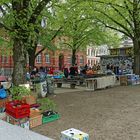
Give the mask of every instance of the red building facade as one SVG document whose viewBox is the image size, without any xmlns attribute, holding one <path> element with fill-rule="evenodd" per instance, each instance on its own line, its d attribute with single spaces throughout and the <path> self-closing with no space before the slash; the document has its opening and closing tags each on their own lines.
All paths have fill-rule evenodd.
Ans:
<svg viewBox="0 0 140 140">
<path fill-rule="evenodd" d="M 54 51 L 46 49 L 44 51 L 39 54 L 36 58 L 35 62 L 35 66 L 39 68 L 42 67 L 53 67 L 58 70 L 58 69 L 61 70 L 65 67 L 69 68 L 72 64 L 72 50 L 66 49 L 58 49 Z M 11 75 L 12 73 L 13 65 L 12 52 L 11 52 L 8 54 L 0 55 L 0 74 L 3 75 Z M 77 58 L 76 62 L 78 66 L 84 66 L 86 63 L 86 51 L 78 51 L 76 54 L 76 58 Z M 41 48 L 42 50 L 42 46 L 40 44 L 37 49 L 37 53 Z M 28 61 L 27 64 L 28 66 Z"/>
<path fill-rule="evenodd" d="M 58 49 L 54 51 L 52 51 L 47 49 L 45 50 L 36 57 L 35 66 L 39 68 L 39 67 L 43 66 L 44 67 L 55 67 L 55 69 L 59 69 L 61 70 L 65 67 L 69 67 L 68 68 L 72 65 L 72 50 L 66 49 Z M 86 51 L 78 51 L 76 54 L 76 62 L 78 66 L 84 66 L 86 63 Z M 38 51 L 42 48 L 42 46 L 38 46 L 37 52 Z"/>
</svg>

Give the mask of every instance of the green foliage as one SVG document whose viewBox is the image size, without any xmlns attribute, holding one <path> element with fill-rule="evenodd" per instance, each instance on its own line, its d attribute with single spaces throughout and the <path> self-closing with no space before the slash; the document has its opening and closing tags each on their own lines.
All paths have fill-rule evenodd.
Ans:
<svg viewBox="0 0 140 140">
<path fill-rule="evenodd" d="M 115 30 L 124 34 L 132 39 L 134 36 L 135 32 L 137 32 L 140 28 L 140 8 L 140 1 L 132 1 L 132 2 L 129 0 L 103 0 L 97 1 L 95 0 L 91 5 L 91 6 L 93 9 L 94 17 L 101 25 L 111 29 Z"/>
<path fill-rule="evenodd" d="M 13 100 L 21 100 L 23 96 L 26 96 L 31 94 L 30 90 L 23 86 L 14 86 L 10 88 L 10 95 L 11 95 Z"/>
<path fill-rule="evenodd" d="M 55 102 L 47 98 L 41 98 L 37 100 L 37 103 L 41 104 L 41 105 L 39 109 L 43 111 L 42 112 L 47 110 L 54 111 L 55 111 L 56 107 L 56 104 L 54 103 Z"/>
</svg>

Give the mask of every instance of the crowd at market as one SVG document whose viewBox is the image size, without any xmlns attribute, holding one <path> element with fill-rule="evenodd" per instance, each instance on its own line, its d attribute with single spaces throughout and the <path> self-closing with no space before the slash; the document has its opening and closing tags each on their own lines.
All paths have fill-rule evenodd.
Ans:
<svg viewBox="0 0 140 140">
<path fill-rule="evenodd" d="M 68 67 L 64 67 L 63 69 L 59 70 L 57 70 L 53 67 L 43 68 L 45 67 L 39 67 L 41 68 L 34 67 L 32 71 L 31 72 L 27 72 L 27 75 L 26 76 L 27 80 L 32 79 L 36 78 L 34 77 L 46 78 L 48 74 L 49 75 L 57 75 L 59 73 L 63 74 L 65 78 L 74 78 L 72 77 L 80 75 L 82 76 L 96 74 L 98 70 L 99 71 L 100 70 L 100 66 L 99 64 L 95 64 L 92 66 L 88 66 L 87 64 L 84 66 L 77 66 L 77 64 L 74 64 L 76 65 L 72 65 L 69 69 Z"/>
</svg>

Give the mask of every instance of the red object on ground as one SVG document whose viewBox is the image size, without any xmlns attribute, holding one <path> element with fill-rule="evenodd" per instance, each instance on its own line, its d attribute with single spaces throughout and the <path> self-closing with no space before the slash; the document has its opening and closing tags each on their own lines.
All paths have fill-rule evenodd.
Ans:
<svg viewBox="0 0 140 140">
<path fill-rule="evenodd" d="M 29 104 L 23 103 L 20 101 L 16 101 L 18 100 L 14 101 L 11 101 L 7 103 L 6 104 L 6 113 L 13 117 L 17 119 L 22 118 L 29 117 L 30 113 L 30 105 Z"/>
</svg>

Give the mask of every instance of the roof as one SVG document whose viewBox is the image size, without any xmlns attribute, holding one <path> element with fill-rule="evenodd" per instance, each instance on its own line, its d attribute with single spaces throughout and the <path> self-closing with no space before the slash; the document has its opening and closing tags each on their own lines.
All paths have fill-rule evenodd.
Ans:
<svg viewBox="0 0 140 140">
<path fill-rule="evenodd" d="M 128 47 L 124 47 L 112 48 L 108 49 L 110 50 L 114 50 L 115 49 L 120 50 L 121 49 L 125 49 L 134 48 L 131 46 L 126 46 Z"/>
</svg>

